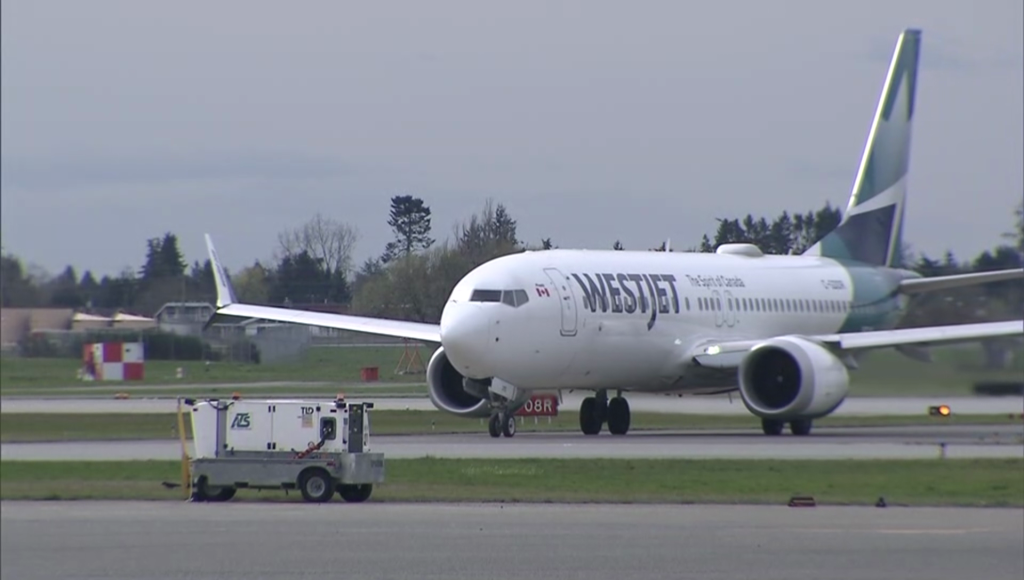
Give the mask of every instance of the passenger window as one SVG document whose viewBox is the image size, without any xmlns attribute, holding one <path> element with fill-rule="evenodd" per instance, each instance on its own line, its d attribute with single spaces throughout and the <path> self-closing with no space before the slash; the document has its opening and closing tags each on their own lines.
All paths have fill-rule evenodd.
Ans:
<svg viewBox="0 0 1024 580">
<path fill-rule="evenodd" d="M 473 291 L 470 300 L 472 302 L 502 302 L 502 291 L 498 290 L 483 290 L 479 289 Z"/>
</svg>

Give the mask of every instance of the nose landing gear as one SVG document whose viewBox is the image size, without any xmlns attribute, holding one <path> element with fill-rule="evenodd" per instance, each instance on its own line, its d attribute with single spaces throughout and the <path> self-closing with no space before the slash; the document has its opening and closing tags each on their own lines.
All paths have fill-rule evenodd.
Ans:
<svg viewBox="0 0 1024 580">
<path fill-rule="evenodd" d="M 506 437 L 513 437 L 516 432 L 516 421 L 513 413 L 499 412 L 492 415 L 489 421 L 488 428 L 490 436 L 496 438 L 503 435 Z"/>
</svg>

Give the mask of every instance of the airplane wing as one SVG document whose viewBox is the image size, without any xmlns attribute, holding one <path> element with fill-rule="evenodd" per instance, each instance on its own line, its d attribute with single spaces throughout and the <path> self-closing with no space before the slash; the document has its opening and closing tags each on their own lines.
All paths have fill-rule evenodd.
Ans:
<svg viewBox="0 0 1024 580">
<path fill-rule="evenodd" d="M 1024 336 L 1024 320 L 1009 321 L 860 332 L 802 336 L 804 338 L 830 348 L 840 354 L 867 349 L 908 346 L 927 346 L 946 343 L 969 342 L 989 338 Z M 715 368 L 735 368 L 750 349 L 766 340 L 754 340 L 726 341 L 707 341 L 697 346 L 691 353 L 691 358 L 700 365 Z"/>
<path fill-rule="evenodd" d="M 440 326 L 434 324 L 356 316 L 239 303 L 224 269 L 221 264 L 210 235 L 206 234 L 206 242 L 213 270 L 217 295 L 216 305 L 217 310 L 212 320 L 226 316 L 270 320 L 405 338 L 434 343 L 440 343 Z"/>
<path fill-rule="evenodd" d="M 905 294 L 914 294 L 960 287 L 1019 279 L 1024 279 L 1024 268 L 955 275 L 906 279 L 900 282 L 899 291 Z"/>
</svg>

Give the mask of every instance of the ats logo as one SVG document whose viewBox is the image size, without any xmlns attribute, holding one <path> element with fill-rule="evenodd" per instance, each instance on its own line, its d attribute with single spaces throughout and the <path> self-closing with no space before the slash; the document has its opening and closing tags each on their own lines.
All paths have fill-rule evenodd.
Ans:
<svg viewBox="0 0 1024 580">
<path fill-rule="evenodd" d="M 237 413 L 234 417 L 231 424 L 231 430 L 246 430 L 251 429 L 251 420 L 250 413 Z"/>
</svg>

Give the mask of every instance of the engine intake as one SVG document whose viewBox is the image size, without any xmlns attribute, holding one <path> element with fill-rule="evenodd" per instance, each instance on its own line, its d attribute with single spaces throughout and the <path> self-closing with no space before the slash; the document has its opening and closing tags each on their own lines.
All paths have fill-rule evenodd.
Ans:
<svg viewBox="0 0 1024 580">
<path fill-rule="evenodd" d="M 429 398 L 440 409 L 459 416 L 468 417 L 486 417 L 490 415 L 489 404 L 487 398 L 487 386 L 479 382 L 467 379 L 455 369 L 448 359 L 443 347 L 439 347 L 432 356 L 427 366 L 427 378 Z"/>
<path fill-rule="evenodd" d="M 750 412 L 761 418 L 790 420 L 819 418 L 833 412 L 843 401 L 848 394 L 849 378 L 845 365 L 825 347 L 800 337 L 786 336 L 771 339 L 756 346 L 742 361 L 739 368 L 739 389 L 744 403 Z"/>
</svg>

